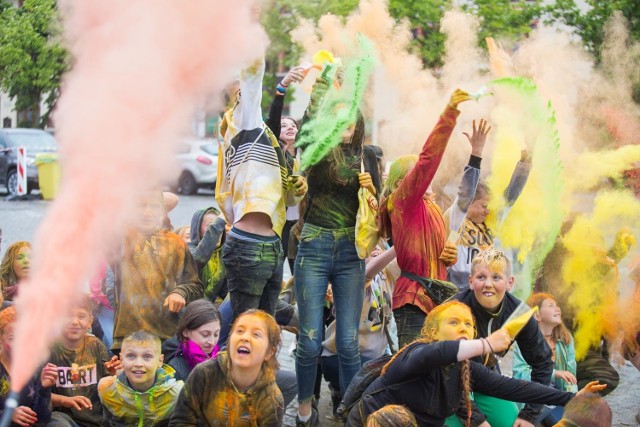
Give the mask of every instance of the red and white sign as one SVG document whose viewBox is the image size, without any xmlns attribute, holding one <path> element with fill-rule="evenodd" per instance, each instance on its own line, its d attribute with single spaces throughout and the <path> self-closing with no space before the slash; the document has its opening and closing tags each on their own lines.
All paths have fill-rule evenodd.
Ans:
<svg viewBox="0 0 640 427">
<path fill-rule="evenodd" d="M 17 195 L 23 196 L 27 194 L 27 162 L 26 151 L 25 147 L 22 146 L 17 148 Z"/>
</svg>

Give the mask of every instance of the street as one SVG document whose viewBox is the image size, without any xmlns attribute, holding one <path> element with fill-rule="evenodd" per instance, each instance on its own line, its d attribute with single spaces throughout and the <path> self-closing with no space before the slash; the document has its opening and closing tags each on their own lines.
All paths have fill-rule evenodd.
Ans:
<svg viewBox="0 0 640 427">
<path fill-rule="evenodd" d="M 40 200 L 18 201 L 9 202 L 4 200 L 0 200 L 0 227 L 3 231 L 2 246 L 4 256 L 4 249 L 12 243 L 18 240 L 27 240 L 32 241 L 38 226 L 52 202 Z M 616 390 L 606 397 L 613 410 L 614 418 L 613 426 L 637 426 L 635 416 L 640 410 L 640 373 L 627 361 L 624 366 L 617 368 L 621 378 L 620 384 Z M 171 221 L 175 228 L 190 224 L 192 215 L 196 210 L 215 204 L 213 191 L 200 190 L 199 195 L 187 196 L 180 196 L 180 201 L 178 205 L 170 214 Z M 284 333 L 283 345 L 279 357 L 283 369 L 295 371 L 294 360 L 288 353 L 294 336 L 289 333 Z M 327 417 L 331 412 L 331 402 L 329 392 L 325 384 L 323 388 L 323 397 L 319 406 L 322 425 L 338 426 L 340 424 L 330 421 Z M 288 410 L 284 425 L 295 425 L 295 401 Z M 503 367 L 503 372 L 510 372 L 508 356 Z M 285 267 L 285 276 L 289 274 Z"/>
</svg>

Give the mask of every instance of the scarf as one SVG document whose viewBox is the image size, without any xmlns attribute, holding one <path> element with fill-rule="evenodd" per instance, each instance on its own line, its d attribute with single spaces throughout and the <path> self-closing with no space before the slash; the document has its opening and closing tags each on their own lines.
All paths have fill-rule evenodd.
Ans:
<svg viewBox="0 0 640 427">
<path fill-rule="evenodd" d="M 182 354 L 190 369 L 194 369 L 196 365 L 197 365 L 209 359 L 215 358 L 219 350 L 219 346 L 216 344 L 210 356 L 204 353 L 198 344 L 189 339 L 181 343 Z"/>
</svg>

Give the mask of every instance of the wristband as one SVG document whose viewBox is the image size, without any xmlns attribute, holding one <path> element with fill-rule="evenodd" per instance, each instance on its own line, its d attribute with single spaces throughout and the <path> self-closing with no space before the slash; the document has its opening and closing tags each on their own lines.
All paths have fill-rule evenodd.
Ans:
<svg viewBox="0 0 640 427">
<path fill-rule="evenodd" d="M 282 94 L 285 94 L 286 92 L 286 87 L 281 85 L 282 84 L 278 84 L 276 88 L 276 91 Z"/>
<path fill-rule="evenodd" d="M 492 347 L 489 341 L 487 341 L 489 340 L 485 338 L 485 340 L 491 351 L 491 353 L 495 354 L 495 352 Z"/>
</svg>

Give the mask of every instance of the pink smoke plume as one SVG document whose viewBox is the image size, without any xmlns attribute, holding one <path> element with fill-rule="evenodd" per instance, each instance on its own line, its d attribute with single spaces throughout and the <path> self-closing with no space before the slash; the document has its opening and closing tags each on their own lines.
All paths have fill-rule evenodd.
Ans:
<svg viewBox="0 0 640 427">
<path fill-rule="evenodd" d="M 187 2 L 170 0 L 85 0 L 81 1 L 63 0 L 61 5 L 67 42 L 73 57 L 73 68 L 66 77 L 56 114 L 62 171 L 61 193 L 50 208 L 36 235 L 32 279 L 22 286 L 16 303 L 18 319 L 13 355 L 15 362 L 11 371 L 11 387 L 15 392 L 21 389 L 48 354 L 48 345 L 57 335 L 73 298 L 110 248 L 121 241 L 128 216 L 142 193 L 160 185 L 175 143 L 188 125 L 190 114 L 203 96 L 218 92 L 243 67 L 262 54 L 267 44 L 266 36 L 251 14 L 255 12 L 252 1 L 192 0 Z"/>
</svg>

